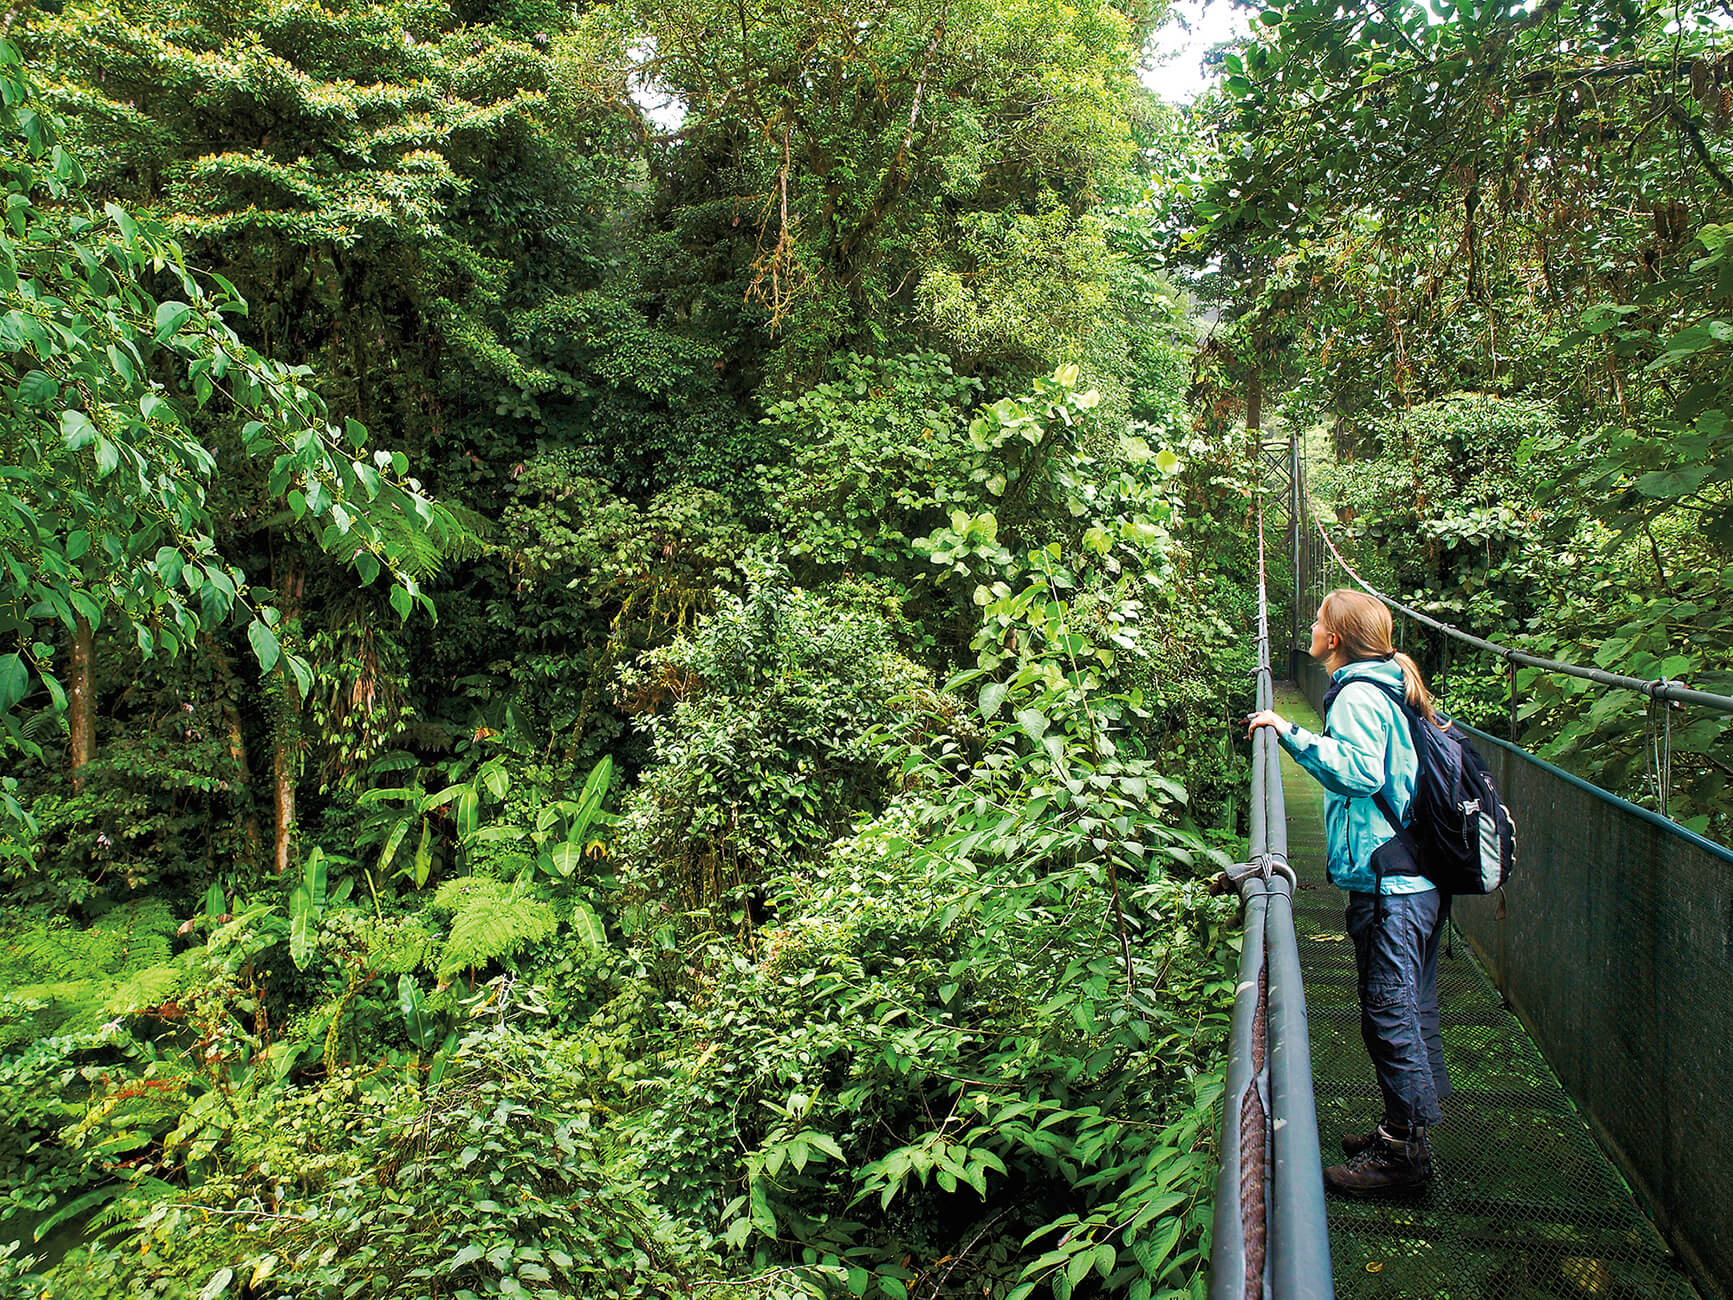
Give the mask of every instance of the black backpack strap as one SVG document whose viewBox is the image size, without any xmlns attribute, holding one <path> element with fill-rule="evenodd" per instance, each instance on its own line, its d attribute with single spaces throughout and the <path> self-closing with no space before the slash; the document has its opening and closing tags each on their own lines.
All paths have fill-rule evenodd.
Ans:
<svg viewBox="0 0 1733 1300">
<path fill-rule="evenodd" d="M 1374 796 L 1375 803 L 1394 830 L 1395 836 L 1410 855 L 1417 868 L 1420 861 L 1420 851 L 1418 843 L 1409 828 L 1405 826 L 1383 790 L 1381 788 Z"/>
<path fill-rule="evenodd" d="M 1408 722 L 1418 762 L 1422 752 L 1422 741 L 1417 713 L 1407 701 L 1405 693 L 1389 683 L 1368 677 L 1356 677 L 1335 686 L 1326 694 L 1326 709 L 1340 690 L 1357 681 L 1378 689 L 1395 703 Z M 1420 847 L 1381 787 L 1373 796 L 1375 803 L 1393 829 L 1395 837 L 1409 854 L 1417 870 L 1421 859 Z"/>
</svg>

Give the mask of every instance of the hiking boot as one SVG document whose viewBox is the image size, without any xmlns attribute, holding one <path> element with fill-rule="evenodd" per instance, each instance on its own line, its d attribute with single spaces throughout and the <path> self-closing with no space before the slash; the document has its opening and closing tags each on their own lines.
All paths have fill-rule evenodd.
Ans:
<svg viewBox="0 0 1733 1300">
<path fill-rule="evenodd" d="M 1379 1139 L 1379 1127 L 1372 1130 L 1358 1134 L 1345 1135 L 1341 1138 L 1340 1143 L 1344 1156 L 1351 1158 L 1372 1147 Z"/>
<path fill-rule="evenodd" d="M 1340 1145 L 1345 1157 L 1351 1158 L 1372 1147 L 1378 1140 L 1378 1128 L 1359 1134 L 1345 1135 L 1341 1138 Z"/>
<path fill-rule="evenodd" d="M 1395 1136 L 1387 1127 L 1381 1126 L 1372 1136 L 1372 1142 L 1350 1157 L 1346 1164 L 1325 1168 L 1323 1178 L 1330 1190 L 1350 1194 L 1402 1193 L 1422 1190 L 1434 1175 L 1424 1128 L 1413 1128 L 1405 1138 Z"/>
</svg>

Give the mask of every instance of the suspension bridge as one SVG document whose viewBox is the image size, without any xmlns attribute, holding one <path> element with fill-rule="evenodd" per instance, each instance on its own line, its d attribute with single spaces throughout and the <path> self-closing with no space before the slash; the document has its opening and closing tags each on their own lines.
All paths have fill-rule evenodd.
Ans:
<svg viewBox="0 0 1733 1300">
<path fill-rule="evenodd" d="M 1270 728 L 1255 734 L 1248 861 L 1234 873 L 1245 907 L 1245 930 L 1227 1072 L 1211 1278 L 1213 1300 L 1347 1296 L 1461 1300 L 1595 1297 L 1724 1300 L 1733 1295 L 1733 1143 L 1720 1116 L 1733 1068 L 1733 852 L 1544 762 L 1511 743 L 1467 728 L 1494 773 L 1519 829 L 1518 869 L 1501 897 L 1457 899 L 1439 974 L 1446 1062 L 1455 1088 L 1433 1137 L 1434 1180 L 1421 1194 L 1357 1199 L 1325 1195 L 1320 1169 L 1341 1160 L 1337 1141 L 1378 1119 L 1379 1095 L 1360 1035 L 1353 950 L 1343 931 L 1343 895 L 1326 881 L 1321 789 L 1281 752 Z M 1514 735 L 1519 665 L 1642 694 L 1651 710 L 1651 776 L 1664 807 L 1674 712 L 1688 708 L 1733 712 L 1733 698 L 1543 658 L 1475 637 L 1396 601 L 1363 582 L 1308 510 L 1297 442 L 1264 448 L 1294 576 L 1288 627 L 1272 641 L 1261 511 L 1258 701 L 1316 731 L 1327 674 L 1298 647 L 1300 622 L 1332 586 L 1357 584 L 1386 602 L 1396 616 L 1506 664 Z"/>
</svg>

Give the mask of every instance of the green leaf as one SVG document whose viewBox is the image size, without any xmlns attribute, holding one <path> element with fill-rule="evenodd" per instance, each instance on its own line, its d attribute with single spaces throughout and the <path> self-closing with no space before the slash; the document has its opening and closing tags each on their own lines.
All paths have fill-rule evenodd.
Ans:
<svg viewBox="0 0 1733 1300">
<path fill-rule="evenodd" d="M 39 409 L 46 409 L 58 400 L 61 391 L 58 384 L 46 371 L 34 370 L 27 374 L 19 381 L 17 393 L 19 400 L 23 405 Z"/>
<path fill-rule="evenodd" d="M 23 699 L 28 687 L 29 674 L 22 658 L 18 653 L 10 653 L 0 657 L 0 714 L 9 711 Z"/>
<path fill-rule="evenodd" d="M 1027 735 L 1038 744 L 1043 740 L 1049 728 L 1049 719 L 1036 708 L 1022 708 L 1015 711 L 1015 718 L 1018 724 Z"/>
<path fill-rule="evenodd" d="M 60 422 L 64 443 L 68 450 L 76 451 L 82 448 L 98 436 L 98 430 L 92 422 L 81 410 L 66 410 L 61 413 Z"/>
<path fill-rule="evenodd" d="M 248 638 L 257 658 L 261 672 L 268 673 L 277 664 L 280 653 L 280 643 L 274 631 L 261 620 L 254 620 L 248 627 Z"/>
<path fill-rule="evenodd" d="M 414 884 L 418 888 L 424 887 L 431 873 L 432 843 L 430 822 L 425 817 L 421 819 L 421 834 L 412 863 L 411 873 Z"/>
<path fill-rule="evenodd" d="M 288 669 L 295 682 L 298 692 L 304 697 L 312 683 L 311 670 L 305 659 L 298 655 L 286 652 L 282 657 L 282 662 Z"/>
<path fill-rule="evenodd" d="M 587 902 L 579 901 L 574 905 L 572 921 L 574 930 L 592 950 L 601 951 L 607 948 L 607 938 L 605 928 L 597 915 Z"/>
<path fill-rule="evenodd" d="M 311 849 L 303 866 L 303 883 L 306 887 L 313 906 L 317 912 L 323 909 L 327 891 L 327 864 L 322 850 L 316 846 Z"/>
<path fill-rule="evenodd" d="M 482 1258 L 486 1252 L 482 1246 L 472 1242 L 464 1246 L 452 1257 L 447 1270 L 449 1274 L 455 1274 L 461 1271 L 470 1264 Z"/>
<path fill-rule="evenodd" d="M 289 904 L 290 924 L 290 951 L 292 960 L 298 969 L 305 970 L 314 949 L 314 931 L 315 921 L 311 899 L 305 884 L 297 884 L 291 892 Z"/>
<path fill-rule="evenodd" d="M 1117 1259 L 1117 1250 L 1111 1243 L 1102 1243 L 1096 1246 L 1095 1255 L 1095 1268 L 1102 1278 L 1108 1277 L 1113 1270 Z"/>
<path fill-rule="evenodd" d="M 399 585 L 392 588 L 389 598 L 391 606 L 397 613 L 401 621 L 407 622 L 412 608 L 412 597 L 407 589 Z"/>
<path fill-rule="evenodd" d="M 170 547 L 161 547 L 153 558 L 160 580 L 165 587 L 173 587 L 179 583 L 185 563 L 182 553 L 177 549 Z"/>
<path fill-rule="evenodd" d="M 173 300 L 167 300 L 158 304 L 154 313 L 155 337 L 158 342 L 163 342 L 173 335 L 192 313 L 192 309 L 188 304 Z"/>
<path fill-rule="evenodd" d="M 984 718 L 991 719 L 998 713 L 1008 691 L 1007 684 L 996 682 L 989 682 L 983 685 L 979 694 L 979 709 Z"/>
<path fill-rule="evenodd" d="M 1714 468 L 1709 465 L 1690 465 L 1642 474 L 1637 481 L 1637 490 L 1645 496 L 1653 498 L 1671 498 L 1687 495 L 1697 490 L 1712 473 Z"/>
<path fill-rule="evenodd" d="M 763 1180 L 754 1179 L 750 1188 L 749 1201 L 749 1215 L 752 1225 L 765 1235 L 774 1235 L 776 1230 L 776 1219 L 768 1203 Z"/>
</svg>

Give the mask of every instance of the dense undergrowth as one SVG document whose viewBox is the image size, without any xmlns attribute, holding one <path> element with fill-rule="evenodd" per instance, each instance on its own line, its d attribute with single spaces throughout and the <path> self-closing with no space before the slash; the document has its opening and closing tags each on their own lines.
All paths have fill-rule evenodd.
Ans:
<svg viewBox="0 0 1733 1300">
<path fill-rule="evenodd" d="M 15 1119 L 0 1147 L 0 1292 L 45 1297 L 1199 1295 L 1207 1277 L 1214 1118 L 1235 936 L 1233 907 L 1203 885 L 1231 850 L 1241 770 L 1224 719 L 1247 692 L 1251 467 L 1236 441 L 1195 435 L 1183 398 L 1193 334 L 1181 295 L 1137 236 L 1148 189 L 1136 143 L 1157 110 L 1131 88 L 1129 55 L 1151 14 L 982 10 L 863 49 L 815 50 L 783 14 L 745 78 L 773 98 L 784 74 L 903 84 L 893 113 L 845 98 L 778 109 L 782 145 L 755 158 L 695 62 L 685 13 L 503 9 L 483 23 L 432 6 L 373 6 L 363 22 L 269 3 L 246 18 L 165 5 L 148 32 L 117 7 L 33 7 L 3 62 L 14 320 L 3 435 L 38 505 L 0 520 L 35 584 L 0 603 L 7 817 L 0 839 L 0 1099 Z M 641 111 L 613 83 L 632 23 L 656 30 L 658 62 L 697 114 L 681 147 L 644 141 Z M 715 202 L 711 187 L 810 194 L 828 185 L 827 217 Z M 1007 102 L 1039 83 L 1051 111 L 1036 127 Z M 279 384 L 250 397 L 225 381 L 240 366 Z M 358 419 L 326 424 L 310 380 Z M 1065 60 L 1021 46 L 1037 19 Z"/>
<path fill-rule="evenodd" d="M 1133 74 L 1166 6 L 1104 1 L 880 6 L 857 25 L 827 6 L 375 2 L 38 0 L 9 10 L 0 44 L 0 563 L 0 1105 L 0 1294 L 12 1296 L 1199 1296 L 1236 918 L 1204 884 L 1235 850 L 1244 767 L 1227 722 L 1249 706 L 1254 590 L 1260 404 L 1333 425 L 1338 468 L 1313 480 L 1376 579 L 1488 636 L 1712 684 L 1728 667 L 1724 326 L 1729 62 L 1717 28 L 1644 5 L 1463 9 L 1452 22 L 1277 7 L 1191 113 L 1154 101 Z M 1605 781 L 1643 793 L 1643 718 L 1522 677 L 1528 731 Z M 1466 173 L 1432 136 L 1383 149 L 1382 96 L 1458 94 L 1491 116 Z M 1728 802 L 1720 724 L 1691 721 L 1670 810 L 1714 829 Z M 1465 717 L 1501 717 L 1496 675 L 1433 655 L 1428 665 Z M 1633 193 L 1659 178 L 1685 195 L 1626 269 Z M 1224 319 L 1201 325 L 1192 296 L 1228 281 Z M 1384 89 L 1331 90 L 1354 67 Z"/>
</svg>

